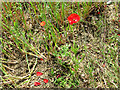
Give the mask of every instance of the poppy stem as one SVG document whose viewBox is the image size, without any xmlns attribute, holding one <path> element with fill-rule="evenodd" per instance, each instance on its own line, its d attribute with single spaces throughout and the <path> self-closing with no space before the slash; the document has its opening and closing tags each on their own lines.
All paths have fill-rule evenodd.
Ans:
<svg viewBox="0 0 120 90">
<path fill-rule="evenodd" d="M 71 24 L 70 27 L 71 32 L 73 32 L 73 28 Z"/>
</svg>

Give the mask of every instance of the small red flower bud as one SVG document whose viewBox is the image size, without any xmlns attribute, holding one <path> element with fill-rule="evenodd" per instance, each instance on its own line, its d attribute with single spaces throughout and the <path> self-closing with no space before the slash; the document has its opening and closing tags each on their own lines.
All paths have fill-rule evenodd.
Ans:
<svg viewBox="0 0 120 90">
<path fill-rule="evenodd" d="M 42 26 L 44 26 L 46 24 L 45 21 L 43 21 L 39 24 Z"/>
<path fill-rule="evenodd" d="M 40 58 L 41 61 L 43 61 L 43 58 Z"/>
<path fill-rule="evenodd" d="M 34 82 L 34 86 L 37 86 L 41 84 L 42 83 L 36 82 Z"/>
<path fill-rule="evenodd" d="M 100 12 L 97 13 L 100 14 Z"/>
<path fill-rule="evenodd" d="M 103 6 L 106 8 L 107 6 L 108 5 Z"/>
<path fill-rule="evenodd" d="M 73 67 L 72 70 L 73 71 L 75 71 Z"/>
<path fill-rule="evenodd" d="M 39 72 L 37 72 L 36 75 L 39 76 L 43 75 L 43 73 Z"/>
<path fill-rule="evenodd" d="M 105 66 L 105 64 L 103 64 L 103 69 Z"/>
<path fill-rule="evenodd" d="M 61 74 L 57 75 L 57 79 L 58 78 L 62 77 L 59 75 Z"/>
<path fill-rule="evenodd" d="M 63 59 L 59 56 L 58 57 L 59 59 Z"/>
<path fill-rule="evenodd" d="M 46 83 L 48 83 L 48 79 L 46 79 L 42 80 Z"/>
<path fill-rule="evenodd" d="M 120 36 L 120 34 L 116 34 L 119 36 Z"/>
</svg>

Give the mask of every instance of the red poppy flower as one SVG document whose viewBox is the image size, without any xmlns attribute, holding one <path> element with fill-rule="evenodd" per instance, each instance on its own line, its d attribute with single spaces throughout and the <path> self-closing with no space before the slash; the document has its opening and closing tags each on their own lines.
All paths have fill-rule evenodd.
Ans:
<svg viewBox="0 0 120 90">
<path fill-rule="evenodd" d="M 46 79 L 42 80 L 46 83 L 48 83 L 48 79 Z"/>
<path fill-rule="evenodd" d="M 43 73 L 39 72 L 36 73 L 37 76 L 41 76 Z"/>
<path fill-rule="evenodd" d="M 42 83 L 36 82 L 34 82 L 34 86 L 37 86 L 41 84 Z"/>
<path fill-rule="evenodd" d="M 74 13 L 72 14 L 67 18 L 70 24 L 73 25 L 71 24 L 76 23 L 80 20 L 80 16 Z"/>
<path fill-rule="evenodd" d="M 46 24 L 45 21 L 43 21 L 39 24 L 42 26 L 44 26 Z"/>
<path fill-rule="evenodd" d="M 41 61 L 43 61 L 43 58 L 40 58 Z"/>
</svg>

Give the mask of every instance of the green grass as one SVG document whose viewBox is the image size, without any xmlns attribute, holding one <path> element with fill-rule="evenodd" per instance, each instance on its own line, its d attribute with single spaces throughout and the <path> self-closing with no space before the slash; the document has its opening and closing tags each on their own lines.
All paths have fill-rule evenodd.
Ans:
<svg viewBox="0 0 120 90">
<path fill-rule="evenodd" d="M 1 77 L 2 83 L 3 81 L 2 87 L 19 88 L 21 88 L 30 83 L 34 71 L 37 67 L 39 59 L 42 58 L 48 63 L 51 58 L 51 54 L 55 57 L 53 61 L 55 66 L 59 66 L 62 70 L 50 68 L 50 78 L 55 78 L 54 82 L 55 86 L 60 88 L 62 87 L 66 88 L 77 87 L 85 88 L 83 87 L 93 88 L 100 87 L 105 88 L 109 87 L 110 88 L 118 88 L 118 68 L 119 70 L 118 61 L 118 44 L 116 30 L 111 29 L 109 30 L 105 27 L 110 27 L 106 21 L 105 17 L 106 17 L 104 13 L 98 16 L 99 20 L 91 21 L 86 20 L 90 15 L 93 9 L 97 10 L 93 13 L 97 14 L 99 8 L 104 7 L 104 3 L 80 2 L 75 3 L 65 2 L 45 2 L 39 3 L 41 2 L 32 3 L 34 2 L 26 3 L 19 3 L 4 2 L 2 5 L 2 21 L 0 22 L 2 25 L 2 37 L 0 38 L 2 43 L 2 49 L 3 57 L 1 57 L 1 71 L 3 72 L 3 76 Z M 30 74 L 25 77 L 27 79 L 19 84 L 16 83 L 22 78 L 17 78 L 20 77 L 12 74 L 12 70 L 11 63 L 9 64 L 12 60 L 16 61 L 20 61 L 24 60 L 27 65 L 26 70 L 27 68 L 28 72 L 23 74 Z M 73 13 L 80 15 L 81 19 L 79 22 L 72 25 L 71 26 L 67 20 L 67 17 Z M 83 23 L 92 25 L 97 28 L 93 30 L 90 26 L 87 26 L 87 32 Z M 40 24 L 41 21 L 45 21 L 46 25 L 42 27 Z M 58 72 L 61 76 L 60 78 L 56 78 Z M 30 66 L 31 62 L 33 65 L 32 69 Z M 14 79 L 10 76 L 13 75 Z M 80 33 L 83 36 L 79 36 Z M 20 76 L 23 78 L 25 76 Z M 103 66 L 105 63 L 105 67 Z"/>
</svg>

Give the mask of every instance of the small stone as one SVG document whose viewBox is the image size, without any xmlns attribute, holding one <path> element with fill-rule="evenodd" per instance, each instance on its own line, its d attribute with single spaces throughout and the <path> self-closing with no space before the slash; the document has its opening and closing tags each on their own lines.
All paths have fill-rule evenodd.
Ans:
<svg viewBox="0 0 120 90">
<path fill-rule="evenodd" d="M 109 0 L 107 1 L 107 5 L 111 4 L 112 2 L 113 1 Z"/>
<path fill-rule="evenodd" d="M 82 74 L 80 75 L 83 77 L 86 75 Z"/>
</svg>

